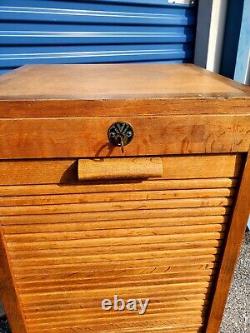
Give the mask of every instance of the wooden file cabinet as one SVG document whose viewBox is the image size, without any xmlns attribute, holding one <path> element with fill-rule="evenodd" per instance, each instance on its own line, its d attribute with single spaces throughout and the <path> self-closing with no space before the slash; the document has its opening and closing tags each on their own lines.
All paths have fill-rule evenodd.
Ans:
<svg viewBox="0 0 250 333">
<path fill-rule="evenodd" d="M 120 332 L 217 333 L 249 212 L 250 164 L 248 154 L 250 139 L 250 96 L 247 88 L 191 65 L 44 65 L 24 67 L 0 78 L 0 233 L 0 293 L 13 333 Z M 106 311 L 101 308 L 102 299 L 113 299 L 115 295 L 123 299 L 150 299 L 146 313 L 141 315 L 136 311 Z"/>
</svg>

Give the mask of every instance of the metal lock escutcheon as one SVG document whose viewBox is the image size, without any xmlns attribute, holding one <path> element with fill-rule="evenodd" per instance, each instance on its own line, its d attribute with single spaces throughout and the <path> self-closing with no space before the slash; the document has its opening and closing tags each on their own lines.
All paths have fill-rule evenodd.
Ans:
<svg viewBox="0 0 250 333">
<path fill-rule="evenodd" d="M 111 125 L 108 130 L 108 139 L 111 145 L 121 147 L 121 149 L 132 141 L 134 135 L 134 131 L 131 125 L 125 122 L 116 122 Z"/>
</svg>

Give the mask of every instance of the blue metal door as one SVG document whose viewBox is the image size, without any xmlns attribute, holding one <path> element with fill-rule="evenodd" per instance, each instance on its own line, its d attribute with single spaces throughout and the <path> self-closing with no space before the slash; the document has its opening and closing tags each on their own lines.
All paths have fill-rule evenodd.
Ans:
<svg viewBox="0 0 250 333">
<path fill-rule="evenodd" d="M 127 62 L 192 62 L 195 36 L 196 8 L 194 1 L 180 0 L 106 0 L 92 1 L 66 0 L 62 1 L 56 0 L 1 0 L 0 5 L 0 69 L 1 73 L 25 64 L 48 63 L 94 63 Z"/>
</svg>

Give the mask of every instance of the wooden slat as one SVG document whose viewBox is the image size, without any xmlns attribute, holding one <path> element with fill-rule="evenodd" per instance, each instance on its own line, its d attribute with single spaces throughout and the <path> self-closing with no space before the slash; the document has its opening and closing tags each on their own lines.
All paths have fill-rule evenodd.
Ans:
<svg viewBox="0 0 250 333">
<path fill-rule="evenodd" d="M 95 304 L 94 308 L 88 307 L 84 307 L 77 309 L 70 309 L 62 310 L 48 311 L 44 313 L 39 311 L 33 312 L 26 311 L 26 315 L 28 318 L 32 317 L 32 321 L 42 322 L 47 319 L 52 320 L 55 318 L 60 318 L 65 316 L 69 316 L 72 314 L 77 314 L 80 316 L 86 315 L 87 311 L 95 310 L 101 304 Z M 204 305 L 204 300 L 194 301 L 183 303 L 177 303 L 179 302 L 172 303 L 158 302 L 154 302 L 151 298 L 150 307 L 152 309 L 159 308 L 170 313 L 178 311 L 183 311 L 184 314 L 186 310 L 194 309 L 195 310 L 201 309 Z M 103 314 L 103 312 L 99 311 L 99 314 Z"/>
<path fill-rule="evenodd" d="M 74 274 L 72 272 L 69 274 L 62 274 L 54 273 L 49 275 L 34 275 L 28 279 L 23 277 L 24 276 L 18 277 L 16 274 L 15 276 L 17 287 L 30 288 L 37 286 L 41 286 L 46 283 L 47 286 L 53 285 L 59 283 L 60 285 L 64 284 L 65 285 L 82 283 L 86 282 L 87 283 L 93 281 L 94 283 L 99 282 L 105 283 L 106 282 L 117 281 L 118 276 L 120 281 L 125 281 L 130 278 L 136 279 L 140 278 L 143 280 L 147 280 L 155 278 L 162 278 L 169 281 L 186 279 L 187 280 L 191 280 L 195 278 L 207 278 L 212 276 L 213 272 L 211 268 L 209 269 L 203 270 L 179 272 L 175 273 L 170 273 L 165 269 L 161 266 L 161 271 L 155 272 L 154 269 L 148 269 L 150 273 L 147 274 L 145 269 L 126 270 L 116 271 L 116 276 L 114 276 L 114 271 L 103 271 L 102 277 L 97 271 L 88 276 L 87 272 L 83 272 Z"/>
<path fill-rule="evenodd" d="M 135 314 L 128 311 L 126 311 L 123 313 L 119 312 L 107 311 L 106 313 L 102 310 L 97 312 L 93 315 L 89 316 L 89 314 L 87 313 L 77 314 L 71 315 L 73 321 L 81 324 L 84 326 L 95 322 L 97 323 L 110 322 L 111 325 L 117 321 L 121 322 L 126 319 L 130 324 L 134 320 L 139 321 L 137 316 L 135 320 Z M 157 318 L 161 318 L 165 317 L 166 321 L 170 319 L 173 319 L 177 321 L 183 317 L 186 318 L 189 316 L 195 317 L 201 315 L 202 317 L 202 311 L 198 308 L 183 310 L 185 309 L 179 309 L 173 313 L 163 308 L 155 309 L 148 307 L 147 314 L 147 320 L 149 320 L 157 314 Z M 66 316 L 60 317 L 62 318 L 55 317 L 50 321 L 38 320 L 36 319 L 32 320 L 26 319 L 28 326 L 37 328 L 40 327 L 61 327 L 70 325 L 70 319 Z"/>
<path fill-rule="evenodd" d="M 202 325 L 204 321 L 202 314 L 192 313 L 188 314 L 176 317 L 178 316 L 167 317 L 167 319 L 165 314 L 160 315 L 158 314 L 150 314 L 147 319 L 142 316 L 134 318 L 129 320 L 130 325 L 129 326 L 134 328 L 135 332 L 143 331 L 143 327 L 164 327 L 165 329 L 172 328 L 170 329 L 176 328 L 180 329 L 186 327 L 187 320 L 190 326 L 198 325 Z M 119 319 L 119 324 L 114 322 L 114 320 L 108 320 L 105 318 L 101 319 L 97 323 L 95 318 L 87 321 L 83 319 L 78 321 L 78 323 L 74 323 L 73 326 L 68 322 L 64 322 L 64 324 L 55 325 L 51 324 L 51 327 L 46 326 L 52 333 L 55 328 L 57 333 L 63 328 L 64 331 L 73 332 L 77 330 L 77 326 L 80 326 L 80 331 L 84 332 L 82 328 L 86 329 L 86 325 L 90 324 L 92 330 L 97 332 L 99 331 L 103 332 L 104 328 L 110 332 L 110 327 L 125 328 L 128 326 L 128 318 Z M 39 326 L 35 325 L 32 329 L 32 332 L 36 333 L 41 332 L 45 332 L 46 325 Z M 31 325 L 28 326 L 31 327 Z"/>
<path fill-rule="evenodd" d="M 105 282 L 105 288 L 110 288 L 114 287 L 117 283 L 117 279 L 111 282 L 95 280 L 94 279 L 90 282 L 82 281 L 73 281 L 69 284 L 61 282 L 51 283 L 48 282 L 44 283 L 38 283 L 28 287 L 22 286 L 19 285 L 19 288 L 22 288 L 22 295 L 37 293 L 46 292 L 57 292 L 62 291 L 66 292 L 70 291 L 81 290 L 83 291 L 95 288 L 96 289 L 100 288 Z M 185 279 L 185 277 L 177 279 L 167 279 L 163 276 L 152 276 L 151 279 L 147 278 L 148 279 L 138 277 L 130 280 L 128 284 L 127 279 L 119 281 L 119 286 L 125 288 L 133 286 L 138 286 L 139 288 L 142 282 L 144 286 L 158 285 L 159 286 L 163 285 L 166 283 L 169 285 L 173 284 L 210 282 L 213 276 L 208 276 L 193 278 Z"/>
<path fill-rule="evenodd" d="M 77 160 L 51 160 L 13 161 L 0 161 L 0 172 L 1 176 L 0 181 L 0 185 L 11 185 L 34 184 L 65 183 L 77 183 Z M 177 179 L 208 178 L 221 177 L 225 178 L 235 177 L 239 173 L 242 161 L 240 154 L 222 154 L 220 155 L 207 155 L 179 156 L 162 157 L 163 169 L 163 174 L 162 179 Z"/>
<path fill-rule="evenodd" d="M 1 216 L 0 225 L 17 225 L 30 224 L 57 223 L 85 221 L 98 221 L 123 220 L 139 219 L 143 218 L 147 219 L 152 218 L 160 218 L 163 216 L 167 216 L 170 218 L 183 217 L 216 216 L 227 215 L 232 210 L 228 207 L 194 207 L 196 208 L 162 209 L 158 209 L 126 211 L 100 212 L 77 213 L 57 214 L 31 215 L 5 216 Z"/>
<path fill-rule="evenodd" d="M 163 290 L 159 288 L 159 290 L 148 291 L 145 293 L 145 290 L 137 288 L 136 294 L 134 290 L 124 290 L 121 296 L 125 298 L 123 299 L 135 298 L 135 296 L 139 298 L 144 298 L 146 294 L 149 299 L 154 299 L 154 298 L 171 301 L 180 299 L 183 300 L 192 298 L 197 295 L 205 300 L 209 291 L 209 286 L 198 286 L 193 286 L 186 288 L 181 287 L 180 290 Z M 88 304 L 89 300 L 88 294 L 85 298 L 85 292 L 81 295 L 73 295 L 71 294 L 66 297 L 54 295 L 54 299 L 46 299 L 46 298 L 39 300 L 39 298 L 26 300 L 23 304 L 23 308 L 27 309 L 31 308 L 36 309 L 44 308 L 48 306 L 49 308 L 60 304 L 67 305 L 71 306 L 73 304 L 77 305 Z M 100 302 L 100 295 L 93 295 L 90 299 L 96 302 Z M 115 296 L 113 295 L 111 298 Z"/>
<path fill-rule="evenodd" d="M 23 267 L 14 265 L 13 270 L 15 276 L 17 275 L 21 276 L 21 274 L 27 275 L 31 275 L 34 271 L 38 272 L 43 272 L 50 269 L 57 270 L 67 270 L 71 271 L 80 270 L 86 270 L 86 272 L 93 271 L 97 270 L 102 271 L 110 269 L 110 263 L 100 262 L 102 263 L 97 262 L 93 264 L 89 263 L 81 263 L 57 264 L 51 265 L 45 269 L 43 265 L 39 265 L 37 264 L 36 268 L 31 266 Z M 112 267 L 115 272 L 120 269 L 122 265 L 128 269 L 137 268 L 148 268 L 154 266 L 152 265 L 169 267 L 175 266 L 179 268 L 186 265 L 186 264 L 191 261 L 186 258 L 161 258 L 140 260 L 128 261 L 116 261 L 112 263 Z M 212 265 L 218 262 L 218 256 L 214 255 L 201 255 L 199 256 L 192 256 L 192 261 L 191 259 L 193 265 Z"/>
<path fill-rule="evenodd" d="M 101 230 L 136 228 L 155 227 L 159 227 L 166 226 L 164 227 L 183 226 L 197 225 L 218 224 L 225 224 L 228 220 L 228 216 L 219 215 L 215 216 L 203 216 L 168 218 L 157 218 L 153 219 L 149 218 L 141 219 L 135 219 L 104 221 L 75 222 L 67 223 L 53 223 L 53 225 L 44 223 L 45 224 L 37 224 L 34 226 L 33 224 L 15 225 L 11 225 L 3 226 L 3 229 L 7 235 L 14 234 L 18 234 L 41 233 L 45 232 L 48 233 L 58 232 L 66 230 L 70 231 L 97 230 Z"/>
<path fill-rule="evenodd" d="M 123 295 L 135 295 L 131 298 L 141 298 L 136 296 L 144 294 L 144 299 L 149 294 L 159 291 L 159 287 L 167 293 L 168 292 L 176 293 L 176 288 L 180 292 L 186 290 L 198 289 L 207 288 L 211 286 L 210 282 L 194 282 L 192 283 L 183 283 L 171 284 L 163 283 L 159 286 L 160 285 L 154 285 L 148 286 L 141 285 L 139 289 L 137 285 L 126 287 L 120 287 L 106 288 L 103 286 L 99 288 L 95 288 L 83 290 L 75 290 L 48 292 L 36 292 L 24 294 L 20 296 L 22 302 L 34 302 L 39 300 L 40 302 L 44 301 L 46 302 L 52 300 L 55 302 L 57 300 L 72 299 L 79 297 L 89 298 L 92 297 L 100 297 L 100 299 L 103 299 L 103 295 L 108 298 L 113 298 L 115 294 L 123 298 Z"/>
<path fill-rule="evenodd" d="M 0 197 L 0 207 L 23 206 L 42 205 L 84 203 L 101 202 L 118 202 L 122 200 L 126 201 L 143 200 L 162 200 L 167 199 L 200 198 L 225 197 L 230 197 L 234 195 L 234 190 L 230 188 L 218 188 L 216 189 L 176 190 L 172 191 L 168 190 L 164 191 L 150 191 L 122 192 L 124 193 L 118 192 L 109 193 L 109 192 L 102 193 L 66 194 L 58 195 L 49 194 L 51 195 L 19 196 L 9 196 L 7 201 L 5 197 Z"/>
<path fill-rule="evenodd" d="M 82 184 L 76 183 L 72 185 L 68 184 L 56 184 L 30 185 L 0 186 L 0 196 L 18 196 L 41 195 L 65 194 L 88 193 L 100 193 L 140 191 L 156 191 L 198 189 L 208 189 L 225 188 L 236 187 L 238 182 L 237 178 L 201 178 L 199 179 L 192 179 L 148 180 L 143 180 L 139 182 L 135 182 L 134 180 L 120 182 L 111 181 L 107 181 L 104 183 L 88 183 Z"/>
<path fill-rule="evenodd" d="M 97 239 L 79 239 L 79 235 L 75 234 L 75 239 L 66 240 L 66 239 L 52 240 L 47 240 L 41 241 L 38 236 L 36 241 L 31 238 L 25 243 L 20 239 L 19 243 L 7 241 L 8 243 L 8 250 L 22 251 L 35 249 L 39 250 L 43 249 L 76 248 L 86 248 L 92 246 L 92 247 L 101 246 L 126 246 L 144 244 L 170 242 L 171 243 L 181 242 L 180 247 L 182 243 L 193 241 L 218 240 L 222 239 L 224 237 L 224 233 L 219 231 L 214 232 L 192 233 L 188 233 L 184 235 L 182 233 L 173 235 L 168 235 L 151 236 L 149 235 L 143 238 L 143 240 L 141 236 L 127 237 L 105 238 Z"/>
<path fill-rule="evenodd" d="M 118 246 L 110 246 L 106 248 L 101 248 L 97 246 L 93 247 L 70 248 L 52 249 L 38 249 L 38 250 L 34 248 L 32 251 L 10 251 L 10 258 L 14 259 L 31 258 L 42 258 L 50 256 L 71 256 L 83 254 L 93 255 L 94 254 L 113 254 L 118 252 L 125 253 L 131 253 L 149 251 L 169 251 L 173 250 L 180 249 L 180 242 L 172 243 L 159 243 L 143 244 L 143 241 L 142 244 Z M 210 248 L 216 248 L 220 246 L 222 242 L 219 240 L 213 239 L 215 240 L 184 242 L 181 243 L 181 249 Z"/>
<path fill-rule="evenodd" d="M 137 267 L 149 267 L 152 265 L 159 265 L 164 264 L 168 266 L 176 265 L 183 266 L 189 261 L 191 261 L 195 264 L 206 264 L 217 263 L 219 256 L 214 254 L 210 254 L 196 255 L 193 254 L 192 256 L 178 257 L 170 257 L 166 258 L 162 257 L 158 259 L 129 260 L 129 261 L 124 260 L 116 261 L 112 262 L 114 269 L 122 265 L 126 267 L 132 268 Z M 109 263 L 100 261 L 92 262 L 82 262 L 79 260 L 74 260 L 73 264 L 70 260 L 67 262 L 61 263 L 55 262 L 50 262 L 50 267 L 57 269 L 73 269 L 75 270 L 78 266 L 81 271 L 84 267 L 87 269 L 92 270 L 94 269 L 105 270 L 109 267 Z M 22 266 L 21 263 L 15 265 L 14 268 L 15 274 L 19 273 L 22 268 L 24 271 L 29 273 L 32 272 L 32 262 Z M 39 263 L 35 262 L 37 268 L 41 270 L 45 270 L 48 262 L 44 263 Z"/>
<path fill-rule="evenodd" d="M 190 328 L 194 332 L 198 332 L 204 324 L 207 312 L 208 300 L 216 274 L 229 217 L 231 211 L 241 163 L 241 158 L 237 155 L 210 156 L 205 160 L 196 156 L 182 157 L 164 157 L 164 175 L 179 179 L 152 179 L 145 181 L 108 182 L 104 183 L 91 182 L 73 185 L 74 165 L 64 176 L 69 185 L 51 184 L 0 186 L 0 208 L 1 224 L 16 285 L 28 327 L 30 333 L 73 331 L 81 332 L 83 327 L 94 331 L 108 332 L 109 325 L 125 332 L 133 325 L 135 333 L 145 327 L 149 332 L 154 330 L 180 332 Z M 100 308 L 100 300 L 105 297 L 111 298 L 116 294 L 126 299 L 149 297 L 152 303 L 142 321 L 135 313 L 107 313 Z M 188 327 L 185 317 L 193 319 L 196 325 Z M 180 179 L 184 164 L 187 173 Z M 188 178 L 198 172 L 201 178 Z M 214 171 L 207 172 L 205 168 L 211 168 L 215 165 Z"/>
<path fill-rule="evenodd" d="M 151 329 L 153 328 L 146 328 L 142 330 L 146 332 L 149 333 L 179 333 L 181 330 L 181 333 L 202 333 L 203 327 L 199 325 L 200 326 L 195 325 L 195 326 L 185 325 L 185 328 L 184 326 L 175 328 L 158 327 Z M 131 328 L 124 328 L 126 329 L 113 330 L 115 329 L 109 330 L 102 330 L 102 332 L 117 333 L 132 333 L 130 332 L 136 333 L 138 332 L 137 329 Z M 78 333 L 81 333 L 81 328 L 76 328 L 76 327 L 72 329 L 78 329 Z M 61 331 L 57 331 L 57 333 L 61 333 Z"/>
<path fill-rule="evenodd" d="M 220 224 L 202 225 L 194 226 L 190 225 L 186 226 L 175 226 L 173 227 L 163 226 L 152 228 L 137 228 L 123 229 L 121 223 L 119 229 L 101 230 L 95 230 L 77 231 L 73 232 L 69 231 L 65 231 L 50 233 L 18 234 L 5 235 L 5 239 L 8 239 L 8 244 L 12 242 L 19 243 L 43 241 L 62 241 L 83 239 L 87 241 L 92 239 L 96 240 L 97 243 L 99 239 L 108 238 L 117 238 L 126 237 L 126 238 L 142 236 L 154 236 L 167 235 L 170 237 L 177 235 L 193 234 L 205 232 L 216 232 L 224 230 L 224 226 Z"/>
<path fill-rule="evenodd" d="M 75 298 L 73 302 L 66 302 L 68 301 L 63 302 L 53 303 L 48 302 L 48 304 L 35 303 L 29 304 L 24 304 L 23 306 L 25 314 L 36 314 L 40 313 L 42 314 L 51 311 L 51 312 L 58 311 L 72 310 L 77 309 L 81 309 L 90 306 L 90 307 L 97 304 L 100 304 L 100 298 L 96 298 L 92 297 L 91 300 L 85 299 L 80 299 Z M 190 290 L 182 292 L 184 294 L 179 294 L 174 295 L 173 293 L 164 295 L 163 293 L 156 293 L 155 295 L 147 294 L 150 298 L 151 302 L 159 303 L 162 302 L 167 305 L 171 306 L 178 305 L 183 305 L 188 304 L 192 302 L 202 302 L 207 305 L 205 290 L 201 289 L 199 292 Z"/>
<path fill-rule="evenodd" d="M 47 314 L 52 316 L 57 313 L 59 314 L 64 312 L 69 311 L 68 314 L 76 310 L 89 309 L 95 308 L 100 305 L 100 299 L 94 299 L 90 302 L 87 301 L 79 304 L 60 304 L 49 306 L 33 307 L 29 307 L 25 309 L 25 314 L 29 315 L 35 318 L 39 318 L 41 316 L 45 316 L 47 312 Z M 150 299 L 150 304 L 155 306 L 159 305 L 164 306 L 170 309 L 184 308 L 188 307 L 189 309 L 193 306 L 199 305 L 201 307 L 207 305 L 207 301 L 204 297 L 204 295 L 199 295 L 199 293 L 197 298 L 194 294 L 188 297 L 185 294 L 186 300 L 176 298 L 176 300 L 166 298 L 163 297 L 159 298 L 155 297 Z"/>
<path fill-rule="evenodd" d="M 206 273 L 203 273 L 211 270 L 215 268 L 215 264 L 213 263 L 198 264 L 190 263 L 188 266 L 187 263 L 182 265 L 171 265 L 173 266 L 165 265 L 159 265 L 155 267 L 146 266 L 131 267 L 118 267 L 115 265 L 111 268 L 110 266 L 102 270 L 102 276 L 99 278 L 111 277 L 115 273 L 116 277 L 124 276 L 129 276 L 135 274 L 139 275 L 157 273 L 164 273 L 170 276 L 175 276 L 179 274 L 185 274 L 186 271 L 188 275 L 195 272 L 200 272 L 201 276 Z M 84 278 L 96 277 L 100 276 L 100 272 L 97 267 L 96 269 L 86 269 L 83 267 L 77 267 L 74 269 L 71 265 L 71 269 L 67 269 L 58 267 L 49 267 L 45 270 L 38 267 L 34 267 L 32 271 L 24 268 L 22 271 L 14 268 L 16 283 L 34 282 L 39 281 L 42 279 L 43 281 L 51 279 L 63 279 L 67 280 L 71 278 Z"/>
<path fill-rule="evenodd" d="M 13 270 L 12 272 L 11 262 L 8 257 L 8 252 L 6 248 L 6 245 L 1 227 L 0 230 L 0 299 L 4 304 L 5 310 L 10 322 L 10 326 L 14 333 L 22 332 L 23 333 L 28 333 L 24 319 L 23 310 L 21 306 L 20 299 L 17 289 L 16 290 L 15 280 L 13 276 Z"/>
<path fill-rule="evenodd" d="M 124 254 L 124 253 L 101 255 L 96 255 L 84 256 L 82 255 L 70 257 L 71 256 L 63 257 L 63 256 L 43 258 L 26 259 L 24 258 L 19 260 L 15 259 L 14 267 L 25 267 L 35 265 L 45 266 L 47 265 L 74 264 L 88 264 L 92 263 L 92 264 L 104 262 L 118 262 L 125 265 L 129 261 L 137 261 L 148 260 L 152 259 L 156 256 L 159 258 L 164 258 L 170 262 L 176 260 L 176 262 L 190 259 L 191 261 L 192 258 L 205 256 L 214 255 L 218 254 L 218 250 L 214 248 L 209 249 L 194 249 L 186 250 L 160 251 L 151 251 L 151 253 L 134 253 Z M 183 258 L 180 260 L 179 258 Z"/>
<path fill-rule="evenodd" d="M 82 212 L 100 212 L 130 210 L 134 210 L 170 208 L 208 207 L 229 206 L 233 202 L 228 198 L 218 198 L 204 198 L 200 199 L 194 198 L 183 199 L 155 200 L 130 201 L 126 202 L 125 201 L 109 202 L 78 204 L 47 205 L 33 206 L 0 207 L 0 216 L 22 215 L 43 214 L 77 213 Z"/>
<path fill-rule="evenodd" d="M 161 324 L 157 320 L 157 326 L 151 323 L 147 328 L 143 327 L 143 331 L 150 333 L 180 333 L 178 332 L 185 333 L 202 333 L 203 327 L 202 329 L 203 321 L 198 324 L 186 324 L 167 326 L 162 322 Z M 129 327 L 124 328 L 120 327 L 117 329 L 115 325 L 113 324 L 111 329 L 110 326 L 94 327 L 97 331 L 101 329 L 101 332 L 108 333 L 136 333 L 141 329 L 135 326 L 128 328 Z M 72 333 L 84 333 L 85 328 L 80 326 L 67 327 L 67 332 Z M 53 332 L 54 333 L 65 333 L 65 328 L 60 329 L 60 328 L 53 329 L 49 329 L 40 329 L 34 333 L 40 332 L 47 333 Z"/>
</svg>

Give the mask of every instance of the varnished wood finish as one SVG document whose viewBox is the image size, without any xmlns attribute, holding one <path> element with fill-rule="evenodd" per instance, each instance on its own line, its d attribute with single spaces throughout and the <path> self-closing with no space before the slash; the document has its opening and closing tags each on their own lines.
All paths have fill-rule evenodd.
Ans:
<svg viewBox="0 0 250 333">
<path fill-rule="evenodd" d="M 0 185 L 44 184 L 50 184 L 57 183 L 66 184 L 79 183 L 77 168 L 77 160 L 70 160 L 39 160 L 25 161 L 21 160 L 15 161 L 0 161 L 0 172 L 1 176 L 0 181 Z M 238 173 L 242 158 L 240 154 L 221 154 L 219 155 L 197 155 L 185 157 L 186 156 L 171 156 L 167 157 L 163 156 L 161 159 L 163 166 L 163 175 L 160 179 L 182 179 L 205 178 L 207 182 L 209 178 L 215 178 L 219 177 L 232 178 Z M 137 183 L 142 189 L 144 184 L 141 179 L 138 179 Z M 115 179 L 108 182 L 114 185 L 108 187 L 112 187 L 116 188 Z M 100 188 L 105 188 L 107 181 L 101 183 Z M 131 186 L 138 186 L 133 181 Z M 91 191 L 91 186 L 89 186 L 89 190 Z M 162 186 L 162 182 L 158 183 Z"/>
<path fill-rule="evenodd" d="M 250 142 L 250 89 L 220 76 L 191 65 L 142 65 L 54 65 L 26 66 L 0 78 L 0 271 L 0 296 L 3 301 L 14 333 L 82 333 L 88 331 L 95 333 L 157 333 L 217 333 L 249 210 L 249 161 L 245 164 Z M 113 298 L 115 294 L 124 298 L 151 298 L 147 311 L 142 317 L 136 312 L 102 311 L 100 302 L 104 298 Z M 107 130 L 115 121 L 124 121 L 133 125 L 134 139 L 123 150 L 108 143 Z"/>
<path fill-rule="evenodd" d="M 229 97 L 233 96 L 242 98 L 247 97 L 240 84 L 236 84 L 232 81 L 221 77 L 215 74 L 210 73 L 192 65 L 162 65 L 156 64 L 126 65 L 120 65 L 44 65 L 26 66 L 18 70 L 4 76 L 0 80 L 0 98 L 6 100 L 17 99 L 24 100 L 41 99 L 52 100 L 56 99 L 61 100 L 81 99 L 85 100 L 128 99 L 166 98 L 186 96 L 201 97 L 205 98 L 223 96 Z"/>
<path fill-rule="evenodd" d="M 22 310 L 20 300 L 16 286 L 15 279 L 13 278 L 13 274 L 12 269 L 6 248 L 6 242 L 5 242 L 2 228 L 0 223 L 0 298 L 3 302 L 6 313 L 9 319 L 11 328 L 14 333 L 27 333 L 26 327 Z"/>
<path fill-rule="evenodd" d="M 152 158 L 137 158 L 131 158 L 123 159 L 125 158 L 101 159 L 82 159 L 78 160 L 78 179 L 81 181 L 87 180 L 120 179 L 127 179 L 125 178 L 139 179 L 157 177 L 163 177 L 163 162 L 161 158 L 154 157 Z"/>
<path fill-rule="evenodd" d="M 246 228 L 246 224 L 250 213 L 250 155 L 249 152 L 242 178 L 240 187 L 229 230 L 226 240 L 225 248 L 217 281 L 214 296 L 207 326 L 206 333 L 216 333 L 218 332 L 223 314 L 223 310 L 226 302 L 234 269 L 239 255 L 240 248 L 243 238 L 244 232 Z"/>
<path fill-rule="evenodd" d="M 134 116 L 114 117 L 83 117 L 49 118 L 30 118 L 0 119 L 0 130 L 3 134 L 0 138 L 0 159 L 43 158 L 91 157 L 140 156 L 170 154 L 245 152 L 248 148 L 250 137 L 250 116 L 246 114 L 223 114 L 215 115 L 211 114 L 175 115 L 158 116 L 157 114 L 146 116 L 137 116 L 135 112 Z M 135 135 L 131 143 L 125 147 L 123 154 L 119 147 L 110 146 L 107 135 L 108 128 L 116 121 L 125 121 L 133 126 Z"/>
<path fill-rule="evenodd" d="M 137 156 L 171 154 L 247 152 L 250 139 L 249 93 L 239 85 L 191 65 L 77 65 L 50 65 L 48 66 L 29 66 L 0 78 L 0 145 L 0 158 L 47 158 L 127 156 Z M 107 130 L 114 121 L 126 121 L 134 127 L 135 137 L 122 154 L 121 149 L 111 147 L 108 142 Z"/>
<path fill-rule="evenodd" d="M 204 326 L 212 282 L 215 275 L 232 206 L 240 172 L 244 159 L 239 155 L 220 155 L 212 156 L 162 157 L 163 165 L 163 174 L 161 179 L 137 180 L 122 180 L 116 183 L 106 181 L 64 185 L 42 185 L 0 186 L 0 212 L 2 227 L 14 276 L 29 332 L 33 333 L 60 332 L 64 330 L 83 332 L 87 329 L 97 332 L 114 332 L 113 327 L 119 327 L 121 332 L 126 332 L 128 327 L 133 327 L 130 332 L 137 332 L 143 329 L 181 332 L 190 328 L 190 332 L 197 333 Z M 100 302 L 104 296 L 112 298 L 115 293 L 124 298 L 150 298 L 150 305 L 146 315 L 140 316 L 127 311 L 123 313 L 107 312 L 101 311 Z M 33 162 L 20 162 L 22 166 Z M 48 179 L 45 171 L 43 179 Z"/>
</svg>

